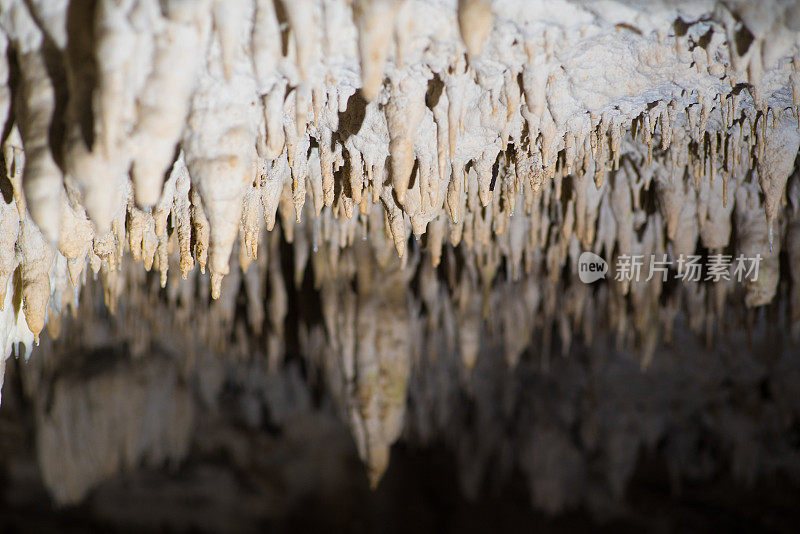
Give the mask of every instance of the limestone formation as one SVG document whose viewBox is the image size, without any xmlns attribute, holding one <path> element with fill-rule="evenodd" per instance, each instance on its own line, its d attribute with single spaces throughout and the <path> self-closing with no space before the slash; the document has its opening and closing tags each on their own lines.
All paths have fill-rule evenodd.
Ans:
<svg viewBox="0 0 800 534">
<path fill-rule="evenodd" d="M 736 311 L 738 319 L 771 302 L 789 306 L 793 332 L 800 331 L 798 184 L 795 160 L 800 144 L 800 5 L 792 1 L 700 0 L 642 2 L 541 0 L 246 0 L 49 2 L 0 0 L 0 124 L 3 170 L 0 206 L 0 384 L 4 359 L 29 353 L 45 325 L 58 334 L 59 314 L 76 305 L 87 278 L 101 276 L 110 311 L 148 291 L 145 271 L 155 270 L 166 299 L 175 306 L 174 327 L 195 320 L 193 306 L 214 299 L 206 317 L 209 340 L 221 345 L 247 336 L 233 326 L 241 286 L 252 333 L 265 340 L 273 370 L 281 364 L 288 302 L 286 283 L 302 287 L 308 276 L 319 293 L 324 330 L 305 324 L 294 334 L 311 359 L 320 357 L 375 484 L 403 427 L 407 383 L 413 367 L 445 346 L 460 356 L 466 374 L 475 366 L 489 322 L 502 325 L 507 362 L 512 368 L 535 338 L 545 368 L 553 346 L 568 354 L 571 344 L 611 333 L 649 365 L 662 339 L 670 340 L 680 309 L 686 310 L 686 327 L 713 343 L 715 330 Z M 639 280 L 609 277 L 590 287 L 577 280 L 578 256 L 590 250 L 614 266 L 636 254 L 644 257 Z M 684 258 L 696 255 L 708 263 L 728 256 L 723 275 L 705 268 L 697 280 L 681 278 Z M 757 278 L 736 280 L 736 256 L 762 257 Z M 574 459 L 566 447 L 559 458 L 530 457 L 531 467 Z M 418 346 L 434 330 L 440 338 L 435 351 Z M 545 430 L 537 439 L 558 443 L 564 437 Z M 89 395 L 102 395 L 111 385 L 98 381 Z M 153 458 L 171 457 L 173 449 L 166 445 Z M 47 424 L 57 433 L 61 421 L 53 414 Z M 662 278 L 657 261 L 672 265 Z M 556 510 L 560 501 L 539 503 Z"/>
</svg>

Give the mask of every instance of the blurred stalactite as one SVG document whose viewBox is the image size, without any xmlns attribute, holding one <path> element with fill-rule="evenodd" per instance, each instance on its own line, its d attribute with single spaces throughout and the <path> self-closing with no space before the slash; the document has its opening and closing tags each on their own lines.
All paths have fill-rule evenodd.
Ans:
<svg viewBox="0 0 800 534">
<path fill-rule="evenodd" d="M 269 283 L 283 283 L 290 305 L 282 322 L 297 325 L 301 334 L 297 350 L 276 365 L 269 353 L 267 313 L 260 339 L 251 328 L 245 289 L 229 287 L 236 296 L 226 323 L 208 320 L 226 300 L 210 301 L 204 291 L 189 302 L 171 299 L 154 274 L 133 283 L 153 289 L 121 302 L 113 316 L 106 311 L 103 283 L 86 284 L 75 317 L 64 317 L 63 337 L 42 339 L 42 358 L 16 362 L 18 380 L 32 412 L 38 464 L 51 495 L 60 503 L 79 503 L 104 479 L 147 466 L 177 468 L 199 451 L 221 451 L 245 472 L 260 461 L 252 432 L 289 433 L 302 440 L 305 413 L 318 411 L 349 426 L 352 437 L 342 436 L 351 456 L 360 455 L 368 467 L 355 469 L 362 484 L 375 483 L 375 470 L 392 466 L 388 449 L 398 440 L 410 447 L 444 446 L 457 466 L 459 492 L 473 500 L 522 473 L 534 508 L 556 514 L 582 505 L 602 515 L 619 508 L 639 459 L 656 455 L 667 464 L 674 489 L 728 473 L 744 487 L 774 475 L 797 481 L 800 450 L 793 440 L 800 415 L 800 362 L 781 321 L 787 321 L 786 310 L 775 304 L 751 316 L 750 333 L 732 330 L 710 350 L 689 328 L 690 317 L 678 312 L 672 345 L 658 347 L 646 372 L 633 353 L 615 350 L 613 335 L 596 334 L 591 344 L 579 341 L 562 348 L 555 324 L 550 356 L 543 355 L 544 330 L 523 333 L 530 342 L 516 340 L 504 321 L 519 319 L 514 313 L 481 316 L 479 297 L 475 319 L 464 322 L 449 298 L 423 299 L 452 291 L 427 262 L 421 261 L 409 291 L 402 281 L 407 275 L 393 259 L 382 269 L 365 246 L 363 263 L 352 260 L 354 281 L 295 286 L 292 259 Z M 498 282 L 489 297 L 511 307 L 529 291 L 521 281 Z M 368 284 L 399 279 L 376 294 Z M 442 334 L 464 328 L 476 328 L 469 336 Z"/>
</svg>

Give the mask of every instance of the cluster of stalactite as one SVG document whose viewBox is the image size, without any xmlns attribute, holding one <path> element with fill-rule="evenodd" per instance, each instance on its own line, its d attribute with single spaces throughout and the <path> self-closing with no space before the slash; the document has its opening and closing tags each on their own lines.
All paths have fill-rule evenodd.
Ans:
<svg viewBox="0 0 800 534">
<path fill-rule="evenodd" d="M 443 296 L 450 290 L 445 280 L 435 277 L 428 261 L 417 266 L 418 285 L 408 292 L 404 283 L 378 298 L 364 290 L 382 270 L 363 266 L 354 285 L 340 280 L 349 290 L 294 288 L 290 268 L 269 283 L 283 283 L 289 296 L 323 300 L 323 310 L 338 299 L 344 313 L 320 316 L 317 302 L 287 313 L 303 334 L 277 369 L 266 335 L 245 350 L 232 341 L 250 324 L 244 287 L 226 329 L 209 320 L 221 300 L 170 301 L 154 275 L 139 282 L 150 290 L 120 304 L 116 316 L 106 314 L 102 282 L 88 282 L 75 317 L 64 317 L 65 330 L 58 339 L 44 338 L 39 357 L 17 362 L 6 403 L 21 403 L 12 393 L 20 386 L 33 414 L 34 450 L 44 483 L 55 501 L 65 506 L 93 498 L 92 490 L 108 478 L 131 476 L 139 469 L 174 469 L 192 455 L 231 458 L 244 487 L 232 493 L 251 511 L 254 488 L 288 487 L 273 479 L 274 447 L 264 445 L 263 431 L 310 440 L 307 415 L 311 411 L 336 412 L 351 428 L 357 451 L 370 464 L 366 474 L 373 485 L 386 465 L 390 442 L 399 438 L 410 448 L 442 445 L 455 456 L 460 492 L 473 499 L 502 487 L 520 473 L 526 478 L 533 507 L 551 514 L 586 506 L 601 517 L 625 512 L 626 490 L 639 462 L 646 458 L 663 460 L 673 489 L 728 474 L 742 486 L 779 474 L 795 482 L 800 475 L 795 431 L 800 417 L 800 358 L 788 335 L 789 316 L 778 305 L 765 308 L 739 328 L 732 309 L 726 314 L 730 326 L 712 348 L 691 332 L 692 316 L 679 315 L 672 347 L 658 347 L 645 374 L 636 355 L 614 349 L 614 336 L 599 331 L 591 345 L 575 341 L 563 355 L 543 352 L 545 329 L 541 320 L 519 325 L 519 316 L 526 308 L 524 294 L 538 292 L 536 284 L 524 281 L 499 281 L 490 298 L 500 312 L 481 320 L 479 300 L 463 310 Z M 14 433 L 6 430 L 0 450 L 10 473 L 20 451 L 8 449 Z M 339 443 L 323 445 L 324 456 L 340 457 Z M 170 325 L 177 315 L 195 316 L 179 330 Z M 230 340 L 215 348 L 213 340 Z M 791 290 L 783 282 L 780 295 Z"/>
<path fill-rule="evenodd" d="M 72 307 L 74 317 L 65 319 L 68 326 L 59 337 L 63 319 L 56 315 L 46 325 L 51 337 L 62 339 L 66 346 L 77 346 L 96 335 L 99 345 L 120 338 L 131 354 L 134 363 L 120 367 L 148 392 L 150 401 L 167 402 L 161 409 L 167 415 L 182 398 L 173 373 L 152 370 L 153 362 L 134 373 L 137 359 L 146 358 L 157 342 L 185 358 L 184 374 L 198 367 L 211 368 L 206 352 L 213 351 L 229 363 L 259 361 L 267 373 L 279 372 L 287 358 L 304 360 L 309 377 L 329 391 L 342 418 L 349 424 L 373 484 L 378 483 L 389 462 L 389 450 L 406 427 L 409 391 L 413 402 L 415 378 L 423 383 L 430 404 L 412 409 L 434 411 L 440 419 L 423 424 L 447 431 L 448 409 L 459 414 L 457 391 L 471 392 L 472 384 L 492 366 L 511 381 L 518 366 L 556 375 L 563 372 L 563 359 L 589 349 L 594 358 L 611 344 L 640 356 L 628 358 L 626 365 L 648 366 L 645 376 L 676 364 L 672 351 L 710 346 L 738 331 L 753 331 L 754 339 L 764 339 L 763 322 L 768 321 L 781 333 L 779 346 L 789 355 L 789 335 L 796 307 L 787 308 L 798 281 L 776 281 L 777 304 L 761 313 L 727 304 L 746 298 L 747 288 L 732 281 L 679 283 L 667 288 L 657 276 L 649 282 L 631 282 L 625 295 L 625 283 L 614 281 L 594 287 L 582 283 L 559 267 L 549 272 L 546 254 L 540 254 L 532 264 L 532 276 L 513 277 L 510 266 L 495 277 L 483 278 L 464 248 L 447 245 L 437 268 L 432 254 L 412 240 L 405 262 L 396 257 L 392 240 L 381 231 L 367 240 L 358 239 L 344 250 L 324 244 L 313 250 L 313 225 L 296 227 L 292 245 L 277 232 L 262 234 L 261 255 L 242 272 L 237 269 L 224 279 L 221 299 L 209 299 L 209 278 L 192 270 L 184 281 L 178 274 L 162 289 L 158 273 L 148 273 L 130 258 L 124 259 L 116 279 L 102 279 L 83 288 L 80 297 L 115 310 L 114 331 L 98 325 L 96 305 Z M 91 465 L 91 473 L 77 483 L 80 491 L 59 486 L 58 498 L 66 502 L 79 499 L 92 483 L 152 447 L 146 437 L 127 430 L 110 433 L 116 440 L 104 441 L 114 452 L 130 439 L 141 447 L 131 449 L 129 460 L 112 453 L 104 469 Z M 87 394 L 111 397 L 104 403 L 117 418 L 112 383 L 100 382 Z M 77 294 L 69 283 L 66 267 L 62 267 L 60 299 L 72 305 Z M 96 421 L 88 423 L 86 434 L 74 435 L 72 451 L 82 442 L 91 443 Z M 187 427 L 164 419 L 164 440 Z M 62 447 L 53 445 L 50 461 L 57 480 Z M 48 415 L 67 427 L 74 410 Z M 659 351 L 655 340 L 664 334 L 671 343 Z M 564 495 L 545 507 L 557 510 L 566 503 Z M 42 410 L 52 394 L 47 387 L 42 388 Z M 223 378 L 216 376 L 207 388 L 214 392 Z M 150 371 L 163 376 L 148 386 Z M 448 408 L 436 408 L 440 400 L 450 398 Z M 171 263 L 179 264 L 178 252 L 172 252 Z M 625 306 L 626 298 L 638 299 L 632 307 Z M 145 412 L 138 404 L 129 410 Z M 182 415 L 191 421 L 191 409 Z"/>
<path fill-rule="evenodd" d="M 248 354 L 254 343 L 266 343 L 271 366 L 280 365 L 289 335 L 309 354 L 325 354 L 330 383 L 335 383 L 374 483 L 388 463 L 388 449 L 402 430 L 406 388 L 422 328 L 438 332 L 471 369 L 479 351 L 483 321 L 501 317 L 508 362 L 513 365 L 539 331 L 548 356 L 554 335 L 565 353 L 578 335 L 589 343 L 597 333 L 614 332 L 621 346 L 636 347 L 648 364 L 662 336 L 670 338 L 678 310 L 686 309 L 690 327 L 712 341 L 732 302 L 740 312 L 772 302 L 790 270 L 792 326 L 800 322 L 800 183 L 792 175 L 800 141 L 799 7 L 778 1 L 756 8 L 749 2 L 672 3 L 639 9 L 612 2 L 598 13 L 591 2 L 357 0 L 353 2 L 247 0 L 50 2 L 1 0 L 0 10 L 0 110 L 4 171 L 0 214 L 1 362 L 21 340 L 28 349 L 46 325 L 57 335 L 63 310 L 76 307 L 86 278 L 101 276 L 111 312 L 135 299 L 166 298 L 176 313 L 160 327 L 178 329 L 201 322 L 207 340 L 232 353 Z M 611 263 L 621 256 L 649 255 L 718 252 L 764 257 L 757 280 L 665 283 L 659 278 L 584 285 L 576 280 L 577 258 L 585 249 L 601 254 Z M 319 291 L 324 330 L 285 324 L 290 303 L 282 270 L 291 263 L 296 286 L 308 278 Z M 291 246 L 291 261 L 281 261 L 282 238 Z M 234 321 L 239 305 L 246 306 L 247 322 Z M 150 286 L 154 270 L 161 288 Z"/>
</svg>

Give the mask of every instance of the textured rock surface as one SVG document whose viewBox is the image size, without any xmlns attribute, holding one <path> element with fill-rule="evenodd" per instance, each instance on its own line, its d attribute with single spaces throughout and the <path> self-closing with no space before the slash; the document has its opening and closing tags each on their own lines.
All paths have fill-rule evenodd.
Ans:
<svg viewBox="0 0 800 534">
<path fill-rule="evenodd" d="M 798 443 L 800 355 L 786 341 L 785 324 L 765 315 L 754 322 L 748 351 L 745 331 L 730 332 L 710 351 L 678 320 L 673 347 L 659 348 L 645 374 L 637 358 L 614 349 L 610 336 L 599 336 L 590 348 L 575 342 L 566 358 L 555 357 L 544 372 L 539 349 L 527 350 L 512 368 L 507 362 L 507 335 L 496 323 L 484 331 L 472 372 L 468 372 L 457 349 L 445 347 L 438 329 L 425 331 L 410 374 L 403 428 L 386 473 L 374 494 L 369 491 L 370 473 L 359 466 L 360 438 L 347 430 L 353 408 L 377 406 L 392 396 L 380 394 L 372 405 L 343 390 L 343 363 L 334 357 L 336 348 L 324 345 L 324 327 L 312 301 L 288 312 L 289 321 L 313 325 L 311 336 L 323 342 L 320 354 L 288 344 L 287 364 L 271 370 L 264 337 L 257 347 L 231 343 L 215 352 L 206 321 L 218 313 L 206 302 L 193 304 L 194 322 L 177 331 L 164 318 L 186 312 L 160 298 L 158 276 L 149 277 L 150 297 L 121 304 L 115 319 L 106 315 L 101 283 L 90 282 L 77 316 L 64 318 L 64 334 L 55 342 L 44 336 L 36 358 L 10 361 L 0 418 L 0 527 L 10 524 L 42 496 L 31 489 L 45 484 L 59 504 L 84 503 L 80 508 L 61 508 L 66 518 L 89 518 L 95 525 L 154 530 L 261 531 L 265 521 L 318 521 L 334 529 L 385 531 L 388 516 L 392 531 L 440 529 L 443 521 L 458 524 L 458 515 L 493 510 L 479 525 L 537 521 L 523 510 L 529 505 L 547 515 L 579 509 L 647 531 L 655 523 L 680 530 L 682 525 L 733 526 L 791 532 L 796 524 L 800 450 Z M 361 425 L 379 429 L 367 443 L 372 452 L 392 427 L 368 418 Z M 242 308 L 231 316 L 233 331 L 244 329 L 249 319 Z M 115 386 L 100 402 L 91 402 L 108 383 Z M 302 292 L 289 287 L 288 298 L 301 302 Z M 419 454 L 425 450 L 439 450 L 435 459 Z M 35 515 L 42 522 L 49 505 Z"/>
<path fill-rule="evenodd" d="M 45 326 L 52 336 L 65 335 L 61 314 L 78 309 L 90 277 L 101 278 L 106 308 L 120 314 L 137 353 L 158 336 L 190 330 L 231 359 L 262 355 L 273 372 L 298 355 L 318 369 L 351 430 L 374 485 L 388 465 L 390 447 L 407 426 L 408 387 L 417 371 L 453 354 L 460 361 L 459 375 L 472 377 L 491 341 L 512 370 L 527 351 L 543 369 L 558 369 L 550 355 L 613 338 L 619 348 L 635 351 L 642 367 L 675 364 L 659 361 L 661 340 L 686 340 L 687 330 L 711 343 L 767 317 L 785 331 L 800 334 L 798 217 L 800 189 L 794 163 L 800 143 L 800 6 L 790 1 L 585 2 L 500 0 L 164 1 L 33 2 L 0 0 L 0 127 L 4 168 L 0 209 L 0 285 L 5 291 L 0 319 L 0 367 L 21 340 L 25 357 Z M 582 251 L 592 251 L 612 262 L 626 255 L 645 254 L 644 274 L 652 267 L 650 255 L 762 255 L 760 277 L 749 281 L 608 280 L 591 287 L 577 281 L 577 260 Z M 64 502 L 77 501 L 94 481 L 144 455 L 156 462 L 182 455 L 183 438 L 155 433 L 152 441 L 126 418 L 142 417 L 154 401 L 150 385 L 139 385 L 131 415 L 116 421 L 113 398 L 91 426 L 109 424 L 109 442 L 99 445 L 109 465 L 86 465 L 73 458 L 80 481 L 62 488 L 57 465 L 43 474 L 56 495 Z M 558 430 L 548 427 L 534 436 L 564 457 L 529 455 L 526 469 L 536 472 L 563 461 L 569 480 L 530 479 L 546 496 L 536 505 L 554 511 L 583 498 L 566 490 L 586 468 Z M 65 406 L 111 395 L 123 381 L 154 375 L 173 384 L 155 365 L 98 379 L 86 393 L 64 385 L 56 392 Z M 618 436 L 619 456 L 636 447 Z M 164 426 L 182 437 L 181 424 Z M 614 475 L 615 493 L 625 485 Z"/>
</svg>

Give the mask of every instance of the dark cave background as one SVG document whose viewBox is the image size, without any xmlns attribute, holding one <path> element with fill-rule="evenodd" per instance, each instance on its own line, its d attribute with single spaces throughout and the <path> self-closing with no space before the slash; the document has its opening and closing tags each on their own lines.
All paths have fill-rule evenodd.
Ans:
<svg viewBox="0 0 800 534">
<path fill-rule="evenodd" d="M 796 532 L 800 519 L 800 349 L 790 334 L 785 281 L 774 303 L 720 323 L 713 342 L 693 331 L 686 315 L 678 315 L 670 343 L 661 342 L 646 369 L 635 349 L 618 346 L 611 334 L 596 335 L 589 345 L 579 337 L 565 350 L 554 331 L 546 345 L 538 334 L 513 368 L 506 362 L 502 333 L 484 321 L 476 367 L 467 371 L 459 354 L 443 350 L 414 359 L 408 390 L 403 434 L 393 446 L 388 470 L 373 491 L 345 417 L 317 356 L 305 354 L 299 331 L 322 322 L 319 293 L 311 282 L 310 268 L 301 284 L 292 284 L 292 248 L 282 243 L 282 268 L 289 299 L 283 357 L 276 368 L 268 353 L 268 343 L 248 329 L 247 299 L 243 289 L 228 303 L 199 299 L 186 309 L 170 299 L 154 274 L 130 265 L 124 279 L 131 289 L 112 315 L 107 308 L 101 281 L 89 282 L 81 292 L 79 309 L 60 321 L 60 336 L 45 335 L 27 363 L 20 356 L 8 359 L 0 407 L 0 529 L 4 532 L 315 532 L 507 532 L 535 530 L 545 532 Z M 144 398 L 151 438 L 129 463 L 104 472 L 101 441 L 112 439 L 139 415 L 124 411 L 127 399 Z M 58 492 L 69 480 L 90 477 L 79 501 L 61 504 Z M 189 422 L 173 453 L 164 443 L 181 421 Z M 83 423 L 92 414 L 112 425 L 97 429 Z M 447 346 L 434 332 L 430 346 Z M 208 279 L 196 278 L 201 295 Z M 45 463 L 53 474 L 48 485 Z"/>
<path fill-rule="evenodd" d="M 603 358 L 592 357 L 586 347 L 573 348 L 567 357 L 554 357 L 548 371 L 528 352 L 514 371 L 503 368 L 502 357 L 483 352 L 473 372 L 482 377 L 471 394 L 457 393 L 450 423 L 438 427 L 433 439 L 423 440 L 413 429 L 425 410 L 416 393 L 421 375 L 411 379 L 407 431 L 392 448 L 390 466 L 376 490 L 371 490 L 347 425 L 341 419 L 324 387 L 310 379 L 299 358 L 291 358 L 278 372 L 257 374 L 271 395 L 257 399 L 255 412 L 246 377 L 252 376 L 260 361 L 231 361 L 216 356 L 222 378 L 210 405 L 191 375 L 186 379 L 196 406 L 190 444 L 183 460 L 152 465 L 144 460 L 93 487 L 79 505 L 57 506 L 44 485 L 37 457 L 37 401 L 25 393 L 24 374 L 38 372 L 49 388 L 75 374 L 75 368 L 36 369 L 36 358 L 76 362 L 79 378 L 123 370 L 151 358 L 179 367 L 185 357 L 154 341 L 147 356 L 132 357 L 128 341 L 119 342 L 118 320 L 96 306 L 94 328 L 103 325 L 114 344 L 74 345 L 72 341 L 44 339 L 30 362 L 9 359 L 0 412 L 0 526 L 3 532 L 248 532 L 483 532 L 488 531 L 597 532 L 795 532 L 800 516 L 800 488 L 795 470 L 775 467 L 776 462 L 791 462 L 800 452 L 797 412 L 791 413 L 776 400 L 776 380 L 790 380 L 800 368 L 800 354 L 793 348 L 785 348 L 781 360 L 775 357 L 776 336 L 761 335 L 762 345 L 731 342 L 709 352 L 692 343 L 689 352 L 667 347 L 660 349 L 651 368 L 643 372 L 633 356 L 609 349 Z M 599 358 L 617 370 L 604 375 L 610 386 L 629 390 L 623 398 L 612 399 L 606 408 L 630 416 L 631 405 L 666 411 L 670 426 L 652 447 L 637 445 L 634 465 L 618 498 L 572 499 L 554 514 L 541 511 L 527 477 L 516 438 L 535 417 L 523 415 L 526 403 L 545 403 L 548 412 L 580 405 L 588 390 L 575 385 L 577 372 L 587 374 Z M 707 420 L 722 409 L 749 412 L 763 434 L 773 414 L 790 421 L 781 448 L 768 440 L 759 444 L 760 466 L 752 479 L 744 480 L 731 468 L 737 440 L 748 440 Z M 680 391 L 674 373 L 684 362 L 715 358 L 727 361 L 727 376 L 713 382 L 717 389 L 703 392 L 693 387 Z M 565 430 L 588 466 L 567 491 L 581 493 L 601 479 L 611 459 L 602 451 L 581 446 L 580 423 L 576 418 Z M 484 404 L 503 405 L 503 391 L 522 386 L 512 397 L 516 407 L 503 418 L 501 433 L 485 422 Z M 677 453 L 671 437 L 694 427 L 686 460 L 689 470 L 669 470 Z M 483 467 L 478 484 L 463 491 L 470 452 Z M 478 440 L 489 431 L 500 446 L 487 455 Z M 691 401 L 691 409 L 675 411 L 670 402 Z M 669 358 L 679 360 L 671 372 L 658 364 Z M 791 458 L 773 458 L 772 469 L 764 469 L 776 449 Z M 515 448 L 511 462 L 499 452 L 503 446 Z M 778 361 L 791 362 L 794 372 L 779 371 Z M 754 366 L 742 374 L 734 370 L 747 360 Z M 695 386 L 703 380 L 689 372 L 686 380 Z M 664 394 L 668 399 L 666 406 L 653 401 Z"/>
</svg>

